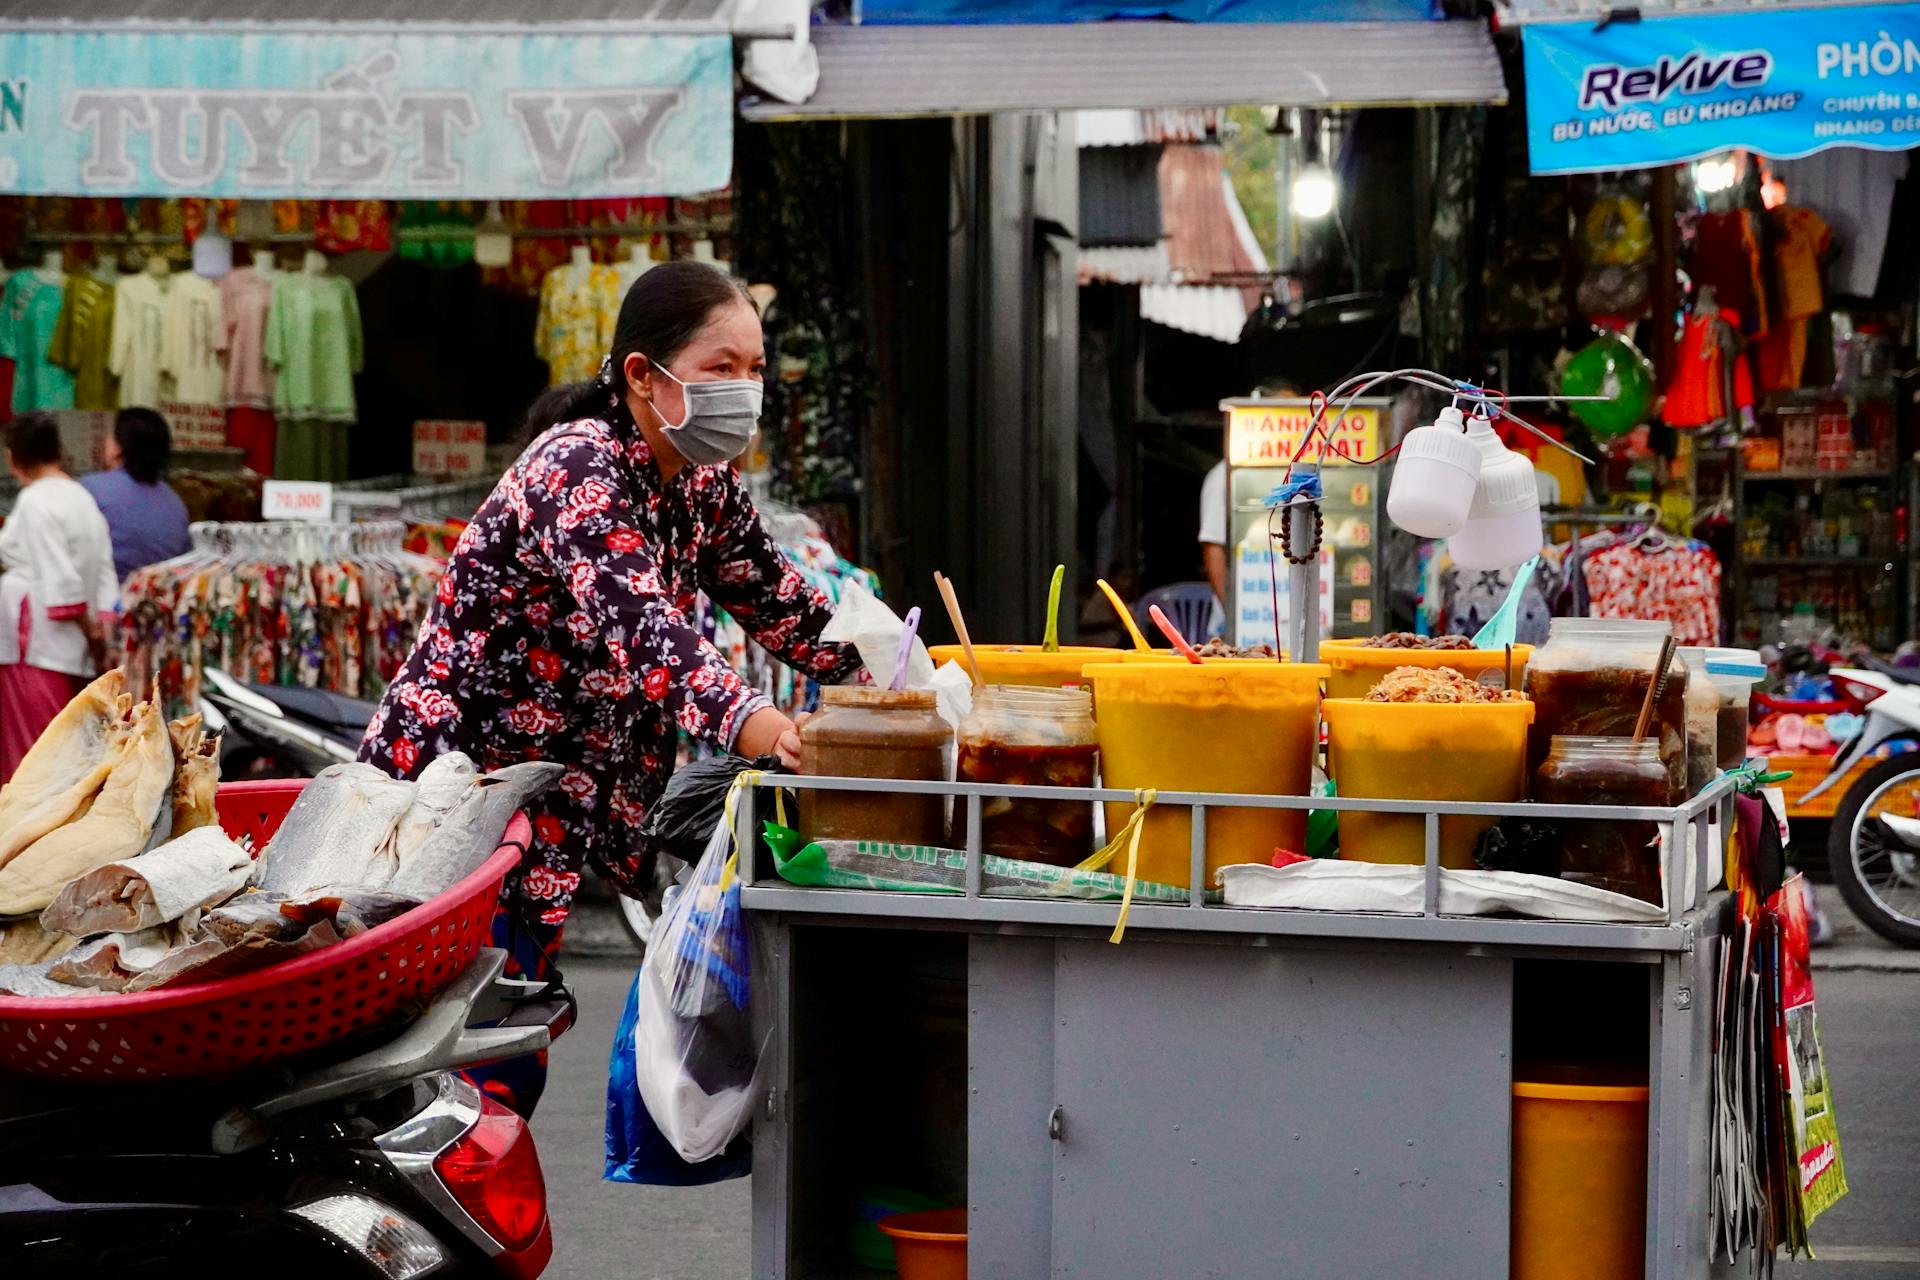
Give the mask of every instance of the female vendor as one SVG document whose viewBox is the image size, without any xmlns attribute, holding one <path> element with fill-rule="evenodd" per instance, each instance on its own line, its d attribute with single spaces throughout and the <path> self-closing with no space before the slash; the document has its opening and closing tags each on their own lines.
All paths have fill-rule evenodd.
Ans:
<svg viewBox="0 0 1920 1280">
<path fill-rule="evenodd" d="M 530 806 L 536 840 L 527 872 L 508 881 L 506 909 L 495 931 L 524 977 L 544 977 L 585 863 L 636 892 L 643 862 L 640 825 L 674 769 L 678 731 L 746 757 L 774 754 L 795 765 L 799 746 L 794 724 L 736 674 L 692 622 L 699 592 L 726 610 L 767 650 L 822 684 L 847 681 L 861 665 L 852 648 L 819 643 L 832 607 L 777 549 L 731 462 L 746 449 L 761 411 L 764 346 L 758 312 L 740 284 L 710 265 L 683 261 L 658 265 L 635 281 L 620 308 L 611 352 L 595 381 L 548 391 L 528 412 L 535 439 L 486 500 L 459 541 L 410 658 L 388 690 L 360 751 L 362 760 L 411 779 L 437 754 L 462 750 L 484 770 L 535 758 L 569 766 L 556 789 Z M 530 1110 L 540 1081 L 501 1090 Z"/>
</svg>

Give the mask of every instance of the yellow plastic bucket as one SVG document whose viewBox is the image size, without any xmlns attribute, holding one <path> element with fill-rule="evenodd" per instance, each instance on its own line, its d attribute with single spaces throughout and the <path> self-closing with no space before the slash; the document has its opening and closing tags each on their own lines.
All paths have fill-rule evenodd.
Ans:
<svg viewBox="0 0 1920 1280">
<path fill-rule="evenodd" d="M 1129 650 L 1118 653 L 1118 661 L 1125 663 L 1164 663 L 1171 662 L 1192 664 L 1182 655 L 1172 650 L 1153 649 L 1148 651 Z M 1279 665 L 1280 660 L 1270 657 L 1251 658 L 1229 657 L 1207 657 L 1202 659 L 1202 665 Z"/>
<path fill-rule="evenodd" d="M 1375 703 L 1359 699 L 1328 699 L 1322 707 L 1327 722 L 1330 773 L 1342 798 L 1514 802 L 1525 798 L 1527 733 L 1535 714 L 1531 701 L 1470 704 Z M 1417 865 L 1424 863 L 1424 816 L 1342 812 L 1339 819 L 1341 856 L 1344 860 Z M 1440 824 L 1440 864 L 1450 868 L 1472 868 L 1474 844 L 1495 819 L 1445 816 Z"/>
<path fill-rule="evenodd" d="M 1648 1087 L 1516 1081 L 1513 1085 L 1510 1280 L 1643 1280 L 1646 1248 Z"/>
<path fill-rule="evenodd" d="M 1147 662 L 1092 664 L 1085 673 L 1094 693 L 1104 785 L 1120 789 L 1276 795 L 1307 795 L 1318 738 L 1318 692 L 1325 666 L 1254 660 L 1204 664 Z M 1206 864 L 1209 882 L 1217 868 L 1234 863 L 1267 862 L 1277 847 L 1301 851 L 1305 841 L 1306 811 L 1210 809 L 1207 814 Z M 1189 883 L 1191 823 L 1187 809 L 1170 807 L 1149 812 L 1144 823 L 1137 871 L 1140 878 L 1184 886 Z M 1132 805 L 1108 805 L 1108 831 L 1118 831 L 1132 813 Z M 1107 869 L 1124 874 L 1123 856 Z"/>
<path fill-rule="evenodd" d="M 1079 687 L 1082 683 L 1082 670 L 1089 662 L 1114 662 L 1121 651 L 1111 648 L 1084 646 L 1063 646 L 1056 653 L 1045 653 L 1040 646 L 975 645 L 975 654 L 985 684 L 1041 687 Z M 965 656 L 961 645 L 939 645 L 928 648 L 936 667 L 952 662 L 964 666 Z"/>
<path fill-rule="evenodd" d="M 1319 660 L 1330 668 L 1327 693 L 1328 698 L 1365 698 L 1378 680 L 1397 667 L 1450 667 L 1475 680 L 1482 672 L 1505 668 L 1505 650 L 1457 650 L 1370 648 L 1361 639 L 1322 640 Z M 1513 688 L 1523 688 L 1524 667 L 1534 648 L 1529 645 L 1513 645 Z"/>
</svg>

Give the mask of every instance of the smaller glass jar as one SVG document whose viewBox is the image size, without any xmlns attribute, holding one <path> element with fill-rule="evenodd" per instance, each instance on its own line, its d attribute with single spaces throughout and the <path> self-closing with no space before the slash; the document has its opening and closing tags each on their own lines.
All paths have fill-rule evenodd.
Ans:
<svg viewBox="0 0 1920 1280">
<path fill-rule="evenodd" d="M 1540 803 L 1630 806 L 1659 808 L 1668 806 L 1669 770 L 1655 738 L 1555 736 L 1535 779 L 1533 798 Z M 1661 899 L 1658 825 L 1652 821 L 1563 819 L 1556 822 L 1560 835 L 1559 877 L 1658 903 Z"/>
<path fill-rule="evenodd" d="M 947 750 L 953 738 L 948 723 L 938 715 L 935 695 L 927 691 L 898 691 L 858 687 L 830 687 L 822 690 L 820 710 L 799 729 L 803 775 L 945 782 Z M 840 839 L 934 846 L 945 845 L 945 796 L 801 790 L 800 820 L 807 839 Z"/>
<path fill-rule="evenodd" d="M 1094 784 L 1099 744 L 1090 694 L 1085 690 L 990 686 L 976 690 L 972 710 L 959 729 L 957 777 L 961 782 L 1018 786 L 1091 788 Z M 996 856 L 1073 867 L 1093 854 L 1094 810 L 1090 800 L 985 798 L 981 802 L 982 849 Z M 965 806 L 956 809 L 956 826 L 964 825 Z"/>
<path fill-rule="evenodd" d="M 1707 664 L 1709 649 L 1686 647 L 1678 651 L 1688 670 L 1685 704 L 1687 751 L 1687 787 L 1689 796 L 1696 795 L 1715 780 L 1721 767 L 1718 757 L 1718 734 L 1722 697 L 1709 675 Z"/>
</svg>

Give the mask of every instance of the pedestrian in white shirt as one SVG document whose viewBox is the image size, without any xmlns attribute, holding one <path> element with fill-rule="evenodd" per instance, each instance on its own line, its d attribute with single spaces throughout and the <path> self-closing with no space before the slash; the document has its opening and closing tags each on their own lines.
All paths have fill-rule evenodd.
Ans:
<svg viewBox="0 0 1920 1280">
<path fill-rule="evenodd" d="M 114 609 L 118 590 L 107 523 L 90 495 L 62 469 L 59 430 L 52 415 L 30 412 L 17 418 L 5 429 L 8 464 L 22 488 L 0 534 L 0 776 L 0 782 L 10 778 L 33 741 L 106 662 L 106 637 L 99 615 Z"/>
</svg>

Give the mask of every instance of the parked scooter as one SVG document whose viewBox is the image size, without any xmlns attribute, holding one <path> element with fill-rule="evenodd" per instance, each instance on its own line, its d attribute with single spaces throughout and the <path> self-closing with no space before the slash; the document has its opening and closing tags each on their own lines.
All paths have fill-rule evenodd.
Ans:
<svg viewBox="0 0 1920 1280">
<path fill-rule="evenodd" d="M 246 683 L 209 666 L 203 673 L 201 712 L 210 732 L 221 733 L 222 776 L 231 780 L 311 777 L 333 764 L 354 760 L 377 707 L 372 703 L 327 691 Z M 644 900 L 616 892 L 611 894 L 623 928 L 637 947 L 643 949 L 651 940 L 665 887 L 662 882 Z"/>
<path fill-rule="evenodd" d="M 362 1042 L 333 1059 L 238 1079 L 104 1091 L 0 1079 L 0 1276 L 201 1278 L 214 1270 L 263 1268 L 285 1275 L 465 1278 L 535 1278 L 551 1260 L 552 1238 L 538 1153 L 525 1122 L 456 1073 L 460 1069 L 543 1050 L 573 1023 L 576 1004 L 565 988 L 500 978 L 505 953 L 487 948 L 410 1026 L 377 1046 Z"/>
<path fill-rule="evenodd" d="M 1865 719 L 1860 733 L 1837 753 L 1827 777 L 1807 794 L 1804 801 L 1814 800 L 1846 779 L 1858 762 L 1886 748 L 1886 758 L 1866 769 L 1848 787 L 1829 828 L 1829 859 L 1834 883 L 1854 913 L 1879 935 L 1906 947 L 1920 947 L 1920 672 L 1894 667 L 1863 655 L 1851 666 L 1835 666 L 1828 673 L 1839 698 Z"/>
</svg>

